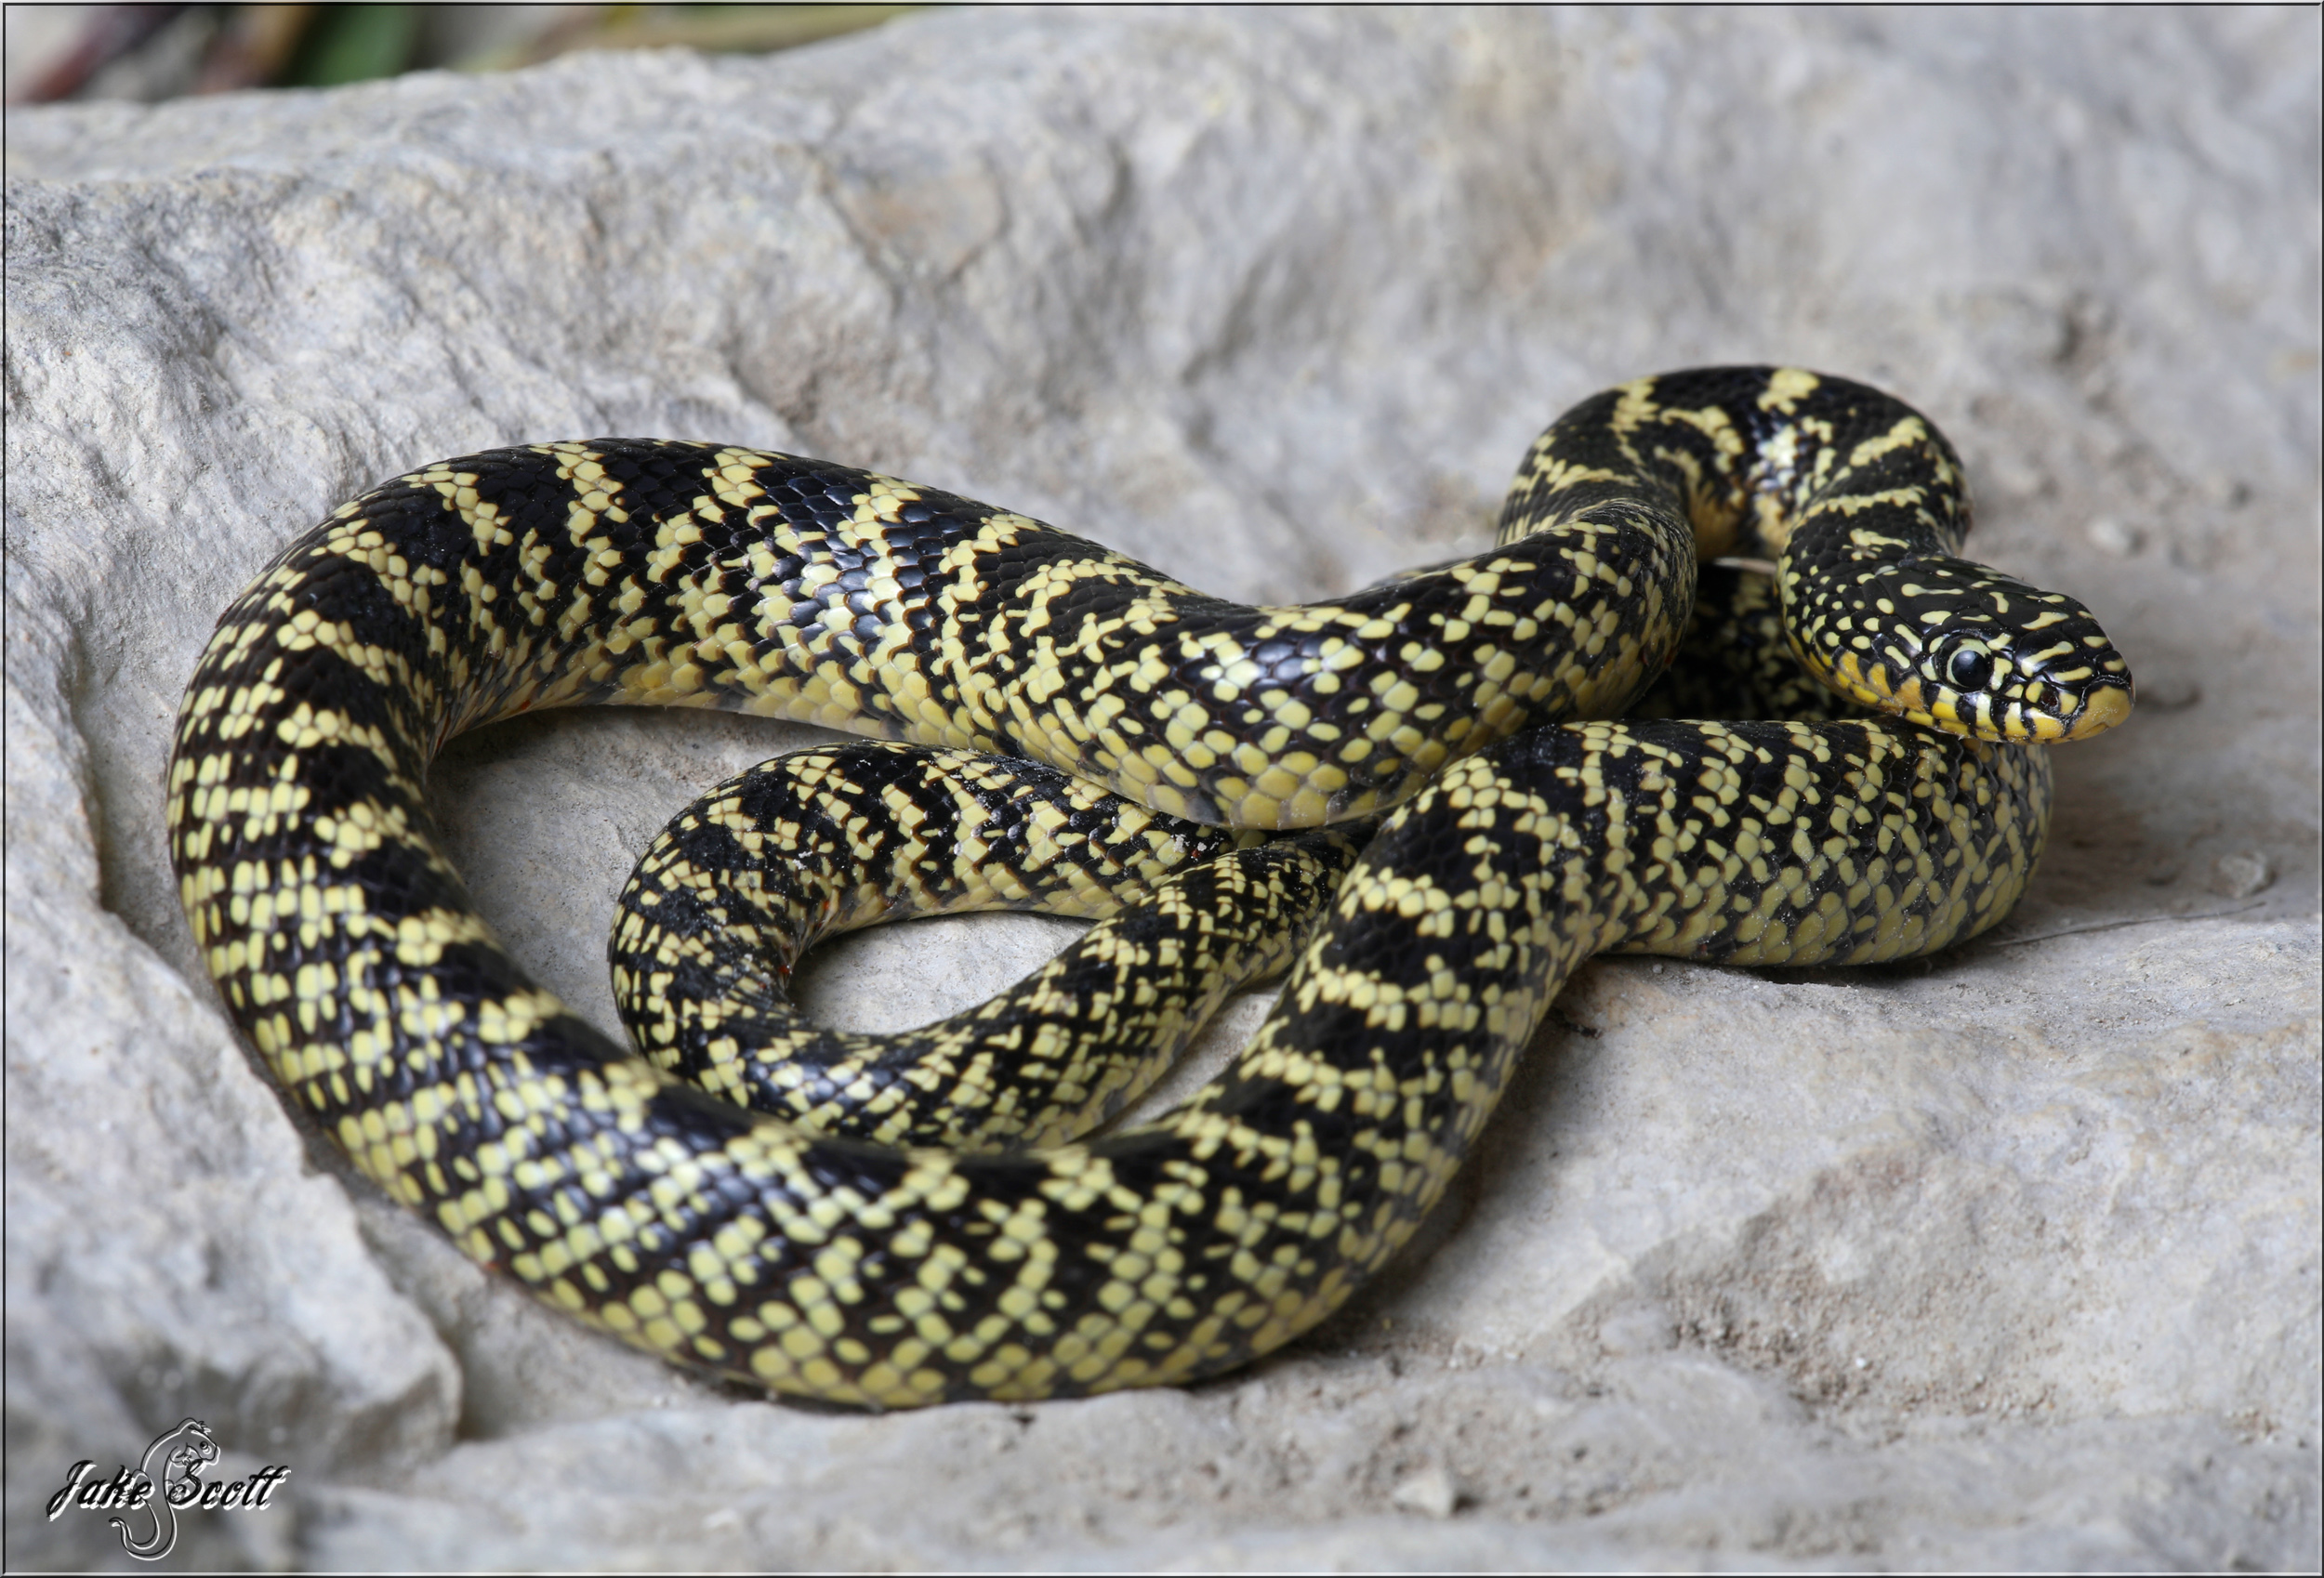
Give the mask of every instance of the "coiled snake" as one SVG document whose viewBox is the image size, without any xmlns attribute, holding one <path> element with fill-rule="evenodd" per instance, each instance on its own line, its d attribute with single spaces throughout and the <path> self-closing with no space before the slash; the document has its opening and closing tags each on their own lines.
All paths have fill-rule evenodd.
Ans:
<svg viewBox="0 0 2324 1578">
<path fill-rule="evenodd" d="M 1561 983 L 1591 953 L 1623 949 L 1734 963 L 1870 962 L 1933 951 L 1994 923 L 2024 889 L 2049 815 L 2045 743 L 2087 737 L 2129 714 L 2128 670 L 2085 609 L 1953 557 L 1969 519 L 1958 458 L 1931 424 L 1878 390 L 1792 370 L 1720 369 L 1646 378 L 1583 402 L 1541 436 L 1517 474 L 1495 549 L 1324 605 L 1252 609 L 1215 599 L 1037 521 L 873 473 L 706 443 L 605 441 L 507 449 L 416 470 L 350 502 L 292 545 L 225 613 L 186 692 L 168 777 L 168 827 L 186 914 L 227 1006 L 280 1082 L 372 1179 L 558 1307 L 667 1357 L 781 1391 L 881 1406 L 1081 1393 L 1213 1374 L 1307 1330 L 1392 1255 L 1446 1188 Z M 591 703 L 716 705 L 913 742 L 802 752 L 713 790 L 655 843 L 622 901 L 613 952 L 621 1006 L 651 1060 L 583 1024 L 497 944 L 442 853 L 422 797 L 429 760 L 450 734 L 528 709 Z M 1010 996 L 895 1046 L 822 1032 L 789 1017 L 782 978 L 812 937 L 878 912 L 1009 904 L 1093 913 L 1145 896 Z M 1229 1072 L 1159 1122 L 1091 1139 L 1066 1137 L 1134 1091 L 1226 985 L 1289 963 L 1281 1003 Z M 1615 721 L 1686 640 L 1700 557 L 1772 560 L 1773 579 L 1724 573 L 1691 639 L 1740 651 L 1739 667 L 1675 674 L 1661 710 L 1795 709 L 1785 722 Z M 1817 702 L 1802 672 L 1894 717 Z M 764 1110 L 756 1115 L 679 1081 L 675 1070 Z"/>
</svg>

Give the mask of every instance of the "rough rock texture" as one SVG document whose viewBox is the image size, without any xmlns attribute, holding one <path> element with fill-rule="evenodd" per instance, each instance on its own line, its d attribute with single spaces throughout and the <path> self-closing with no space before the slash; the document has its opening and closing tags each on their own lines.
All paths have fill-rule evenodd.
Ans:
<svg viewBox="0 0 2324 1578">
<path fill-rule="evenodd" d="M 20 1566 L 123 1563 L 99 1517 L 38 1511 L 76 1458 L 111 1466 L 192 1414 L 247 1467 L 294 1466 L 271 1511 L 192 1515 L 180 1560 L 334 1566 L 2305 1566 L 2318 1541 L 2318 20 L 2301 12 L 938 14 L 773 59 L 586 55 L 511 76 L 12 114 L 7 121 L 7 1558 Z M 2030 897 L 2001 932 L 1926 964 L 1846 975 L 1601 962 L 1568 991 L 1455 1198 L 1387 1279 L 1292 1351 L 1196 1389 L 878 1418 L 773 1404 L 710 1388 L 535 1308 L 365 1186 L 284 1107 L 214 1006 L 165 870 L 158 783 L 178 694 L 216 614 L 281 543 L 376 478 L 495 443 L 612 432 L 714 438 L 844 457 L 1039 514 L 1243 599 L 1312 598 L 1483 542 L 1502 481 L 1535 429 L 1574 399 L 1645 370 L 1790 359 L 1886 384 L 1947 427 L 1982 493 L 1981 554 L 2100 609 L 2143 684 L 2131 726 L 2063 754 L 2054 847 Z M 525 719 L 456 744 L 433 790 L 491 918 L 559 993 L 610 1025 L 600 939 L 630 858 L 688 795 L 810 731 L 700 716 L 607 713 Z M 1053 922 L 934 922 L 836 952 L 818 998 L 840 1020 L 905 1022 L 1011 977 L 1056 943 Z"/>
</svg>

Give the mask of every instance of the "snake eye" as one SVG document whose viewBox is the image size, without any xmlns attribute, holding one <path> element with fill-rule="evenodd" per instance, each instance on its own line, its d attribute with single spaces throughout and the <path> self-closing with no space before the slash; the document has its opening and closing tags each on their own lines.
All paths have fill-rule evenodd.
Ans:
<svg viewBox="0 0 2324 1578">
<path fill-rule="evenodd" d="M 1958 646 L 1947 661 L 1945 673 L 1950 684 L 1963 691 L 1977 692 L 1985 690 L 1993 677 L 1993 661 L 1984 645 L 1973 641 Z"/>
</svg>

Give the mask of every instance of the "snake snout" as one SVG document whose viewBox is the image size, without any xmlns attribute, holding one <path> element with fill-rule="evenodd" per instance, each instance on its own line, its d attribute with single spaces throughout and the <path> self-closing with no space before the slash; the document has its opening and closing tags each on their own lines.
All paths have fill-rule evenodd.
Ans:
<svg viewBox="0 0 2324 1578">
<path fill-rule="evenodd" d="M 2134 685 L 2126 662 L 2087 609 L 2054 595 L 2050 600 L 2068 612 L 2062 624 L 2038 631 L 2029 628 L 2017 633 L 2018 663 L 2026 674 L 2017 706 L 2006 713 L 2012 721 L 2023 719 L 2024 738 L 2047 743 L 2068 743 L 2091 738 L 2127 720 L 2134 705 Z"/>
<path fill-rule="evenodd" d="M 2097 682 L 2085 697 L 2079 714 L 2067 726 L 2060 740 L 2069 742 L 2090 738 L 2126 720 L 2133 710 L 2134 690 L 2126 674 L 2119 682 L 2108 678 Z"/>
</svg>

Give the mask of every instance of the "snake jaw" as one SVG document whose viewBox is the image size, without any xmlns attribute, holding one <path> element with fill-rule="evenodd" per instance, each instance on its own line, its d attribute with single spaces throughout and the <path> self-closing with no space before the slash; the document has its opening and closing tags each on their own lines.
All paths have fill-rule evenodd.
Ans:
<svg viewBox="0 0 2324 1578">
<path fill-rule="evenodd" d="M 2022 676 L 2013 669 L 1999 670 L 1994 684 L 1986 690 L 1968 692 L 1931 681 L 1929 665 L 1866 659 L 1852 651 L 1827 658 L 1804 651 L 1801 659 L 1811 674 L 1835 692 L 1917 725 L 1973 740 L 2015 743 L 2053 744 L 2084 741 L 2125 721 L 2133 712 L 2134 692 L 2126 673 L 2118 678 L 2112 672 L 2081 677 L 2079 684 L 2062 684 L 2043 675 Z"/>
</svg>

